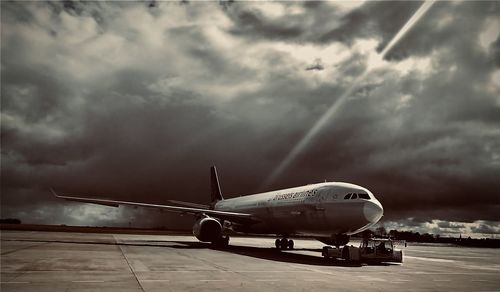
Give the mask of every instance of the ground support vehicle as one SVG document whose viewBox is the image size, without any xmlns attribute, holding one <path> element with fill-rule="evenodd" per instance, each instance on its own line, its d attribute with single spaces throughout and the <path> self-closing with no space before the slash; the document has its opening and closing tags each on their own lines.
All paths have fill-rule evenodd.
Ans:
<svg viewBox="0 0 500 292">
<path fill-rule="evenodd" d="M 341 248 L 327 246 L 323 247 L 322 256 L 327 259 L 341 259 L 354 262 L 375 263 L 390 262 L 399 263 L 403 263 L 403 251 L 396 248 L 393 240 L 389 239 L 365 239 L 360 242 L 360 247 L 350 246 L 347 245 Z"/>
</svg>

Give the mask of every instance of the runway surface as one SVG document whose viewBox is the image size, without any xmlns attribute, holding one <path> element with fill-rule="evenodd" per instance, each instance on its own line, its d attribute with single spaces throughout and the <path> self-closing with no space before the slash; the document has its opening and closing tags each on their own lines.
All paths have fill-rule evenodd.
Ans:
<svg viewBox="0 0 500 292">
<path fill-rule="evenodd" d="M 137 235 L 47 232 L 1 231 L 1 291 L 202 291 L 206 290 L 243 291 L 313 291 L 320 290 L 355 291 L 500 291 L 500 249 L 454 247 L 450 246 L 409 246 L 404 249 L 405 260 L 404 264 L 380 265 L 352 265 L 325 261 L 321 256 L 320 250 L 323 244 L 313 240 L 295 240 L 296 250 L 281 252 L 274 250 L 274 238 L 231 237 L 231 246 L 226 250 L 212 249 L 209 244 L 200 243 L 192 236 Z"/>
</svg>

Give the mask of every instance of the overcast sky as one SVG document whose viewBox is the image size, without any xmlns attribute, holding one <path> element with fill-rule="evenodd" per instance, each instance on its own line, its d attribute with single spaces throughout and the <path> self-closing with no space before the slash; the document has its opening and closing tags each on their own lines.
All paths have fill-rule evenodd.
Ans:
<svg viewBox="0 0 500 292">
<path fill-rule="evenodd" d="M 101 196 L 115 199 L 162 203 L 172 199 L 205 203 L 209 200 L 209 166 L 217 165 L 225 197 L 324 181 L 347 181 L 367 187 L 381 200 L 385 210 L 383 221 L 386 227 L 438 233 L 500 234 L 500 2 L 437 2 L 381 61 L 379 53 L 423 3 L 419 2 L 201 2 L 85 2 L 1 2 L 1 217 L 16 217 L 28 223 L 80 224 L 189 227 L 192 219 L 150 210 L 102 207 L 55 200 L 48 191 L 50 185 L 67 194 Z M 324 112 L 352 86 L 356 86 L 341 107 L 289 166 L 266 186 L 262 185 Z"/>
</svg>

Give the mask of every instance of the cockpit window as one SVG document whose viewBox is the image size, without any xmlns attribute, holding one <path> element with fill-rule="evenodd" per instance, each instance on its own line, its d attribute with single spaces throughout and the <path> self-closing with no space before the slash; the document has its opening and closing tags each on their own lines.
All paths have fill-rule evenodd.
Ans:
<svg viewBox="0 0 500 292">
<path fill-rule="evenodd" d="M 362 193 L 358 194 L 359 198 L 364 199 L 365 199 L 369 200 L 370 198 L 368 194 L 364 193 Z"/>
<path fill-rule="evenodd" d="M 350 198 L 352 194 L 351 193 L 347 194 L 344 198 L 345 199 L 349 199 Z"/>
<path fill-rule="evenodd" d="M 358 195 L 357 197 L 357 194 L 353 194 L 351 197 L 351 199 L 357 199 Z"/>
</svg>

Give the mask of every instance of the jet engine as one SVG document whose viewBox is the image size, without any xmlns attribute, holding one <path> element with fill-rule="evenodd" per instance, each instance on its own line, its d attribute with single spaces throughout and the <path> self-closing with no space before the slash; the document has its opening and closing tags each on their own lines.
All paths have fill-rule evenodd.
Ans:
<svg viewBox="0 0 500 292">
<path fill-rule="evenodd" d="M 219 240 L 222 236 L 222 227 L 219 221 L 210 217 L 206 216 L 198 220 L 197 220 L 193 227 L 193 235 L 199 240 L 203 242 L 215 242 Z"/>
</svg>

